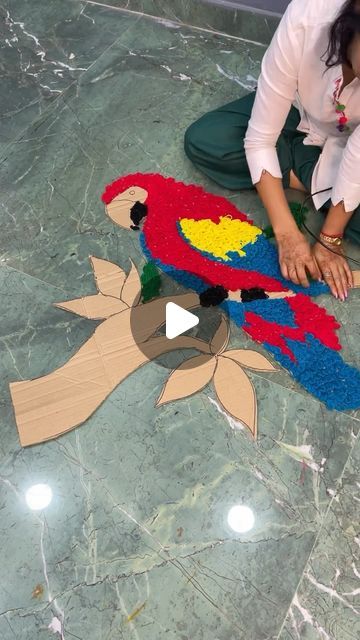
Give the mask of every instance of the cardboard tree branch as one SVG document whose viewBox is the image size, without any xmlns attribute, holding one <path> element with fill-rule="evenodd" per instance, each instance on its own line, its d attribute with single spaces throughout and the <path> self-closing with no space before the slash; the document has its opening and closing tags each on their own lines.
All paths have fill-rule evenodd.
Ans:
<svg viewBox="0 0 360 640">
<path fill-rule="evenodd" d="M 213 378 L 217 395 L 225 410 L 248 427 L 254 436 L 256 435 L 256 403 L 255 392 L 241 366 L 270 371 L 275 369 L 262 355 L 242 350 L 225 352 L 229 338 L 229 324 L 224 316 L 210 343 L 188 336 L 180 336 L 173 340 L 153 335 L 164 322 L 167 302 L 174 301 L 187 310 L 200 306 L 198 294 L 192 293 L 155 299 L 145 305 L 140 304 L 141 288 L 138 272 L 133 263 L 128 275 L 116 265 L 105 260 L 92 257 L 91 261 L 98 290 L 97 294 L 65 302 L 55 303 L 57 307 L 87 318 L 103 320 L 93 334 L 63 366 L 41 378 L 11 383 L 10 388 L 21 445 L 28 446 L 58 437 L 83 423 L 94 413 L 117 386 L 137 369 L 153 359 L 168 352 L 180 349 L 196 349 L 202 354 L 194 358 L 195 368 L 189 368 L 189 359 L 169 376 L 158 402 L 158 406 L 182 398 L 188 397 L 205 387 Z M 146 342 L 146 356 L 140 347 Z"/>
<path fill-rule="evenodd" d="M 21 444 L 26 446 L 54 438 L 72 429 L 87 420 L 119 383 L 140 367 L 153 358 L 172 350 L 190 348 L 210 353 L 210 347 L 203 341 L 184 336 L 169 342 L 165 336 L 149 339 L 163 322 L 166 304 L 171 298 L 165 298 L 137 307 L 141 292 L 138 273 L 133 264 L 127 277 L 119 268 L 106 261 L 92 258 L 97 287 L 102 290 L 99 294 L 55 305 L 87 318 L 106 319 L 95 330 L 93 334 L 71 359 L 61 367 L 49 374 L 38 379 L 11 383 L 10 388 Z M 178 295 L 179 304 L 194 307 L 199 305 L 197 294 Z M 148 339 L 146 357 L 137 344 Z M 138 333 L 138 342 L 134 340 L 134 324 Z M 118 297 L 104 295 L 104 292 L 115 293 Z"/>
<path fill-rule="evenodd" d="M 196 367 L 189 367 L 190 359 L 169 375 L 157 403 L 158 406 L 193 395 L 212 381 L 219 401 L 226 412 L 249 429 L 255 438 L 257 434 L 257 410 L 255 390 L 244 369 L 269 372 L 276 370 L 266 357 L 254 351 L 241 349 L 225 351 L 229 341 L 229 322 L 224 317 L 209 344 L 197 338 L 182 336 L 170 341 L 164 336 L 153 336 L 164 321 L 166 304 L 172 300 L 186 309 L 192 309 L 200 306 L 198 294 L 192 293 L 155 299 L 145 305 L 139 304 L 141 293 L 140 279 L 136 268 L 131 262 L 131 269 L 128 275 L 118 266 L 105 260 L 92 257 L 91 261 L 98 290 L 97 294 L 66 302 L 57 303 L 55 306 L 87 318 L 103 320 L 93 334 L 63 366 L 41 378 L 11 383 L 10 388 L 21 445 L 26 446 L 36 444 L 58 437 L 85 422 L 119 384 L 140 367 L 159 356 L 171 351 L 181 349 L 197 349 L 201 354 L 193 359 Z M 360 272 L 354 272 L 355 287 L 360 287 Z M 138 347 L 146 343 L 146 354 Z"/>
</svg>

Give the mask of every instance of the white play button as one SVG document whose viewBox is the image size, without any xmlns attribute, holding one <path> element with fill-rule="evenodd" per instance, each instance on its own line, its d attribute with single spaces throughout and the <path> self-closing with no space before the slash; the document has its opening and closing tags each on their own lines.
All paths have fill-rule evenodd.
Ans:
<svg viewBox="0 0 360 640">
<path fill-rule="evenodd" d="M 199 324 L 199 318 L 193 314 L 174 303 L 171 302 L 166 304 L 166 337 L 169 339 L 173 339 Z"/>
</svg>

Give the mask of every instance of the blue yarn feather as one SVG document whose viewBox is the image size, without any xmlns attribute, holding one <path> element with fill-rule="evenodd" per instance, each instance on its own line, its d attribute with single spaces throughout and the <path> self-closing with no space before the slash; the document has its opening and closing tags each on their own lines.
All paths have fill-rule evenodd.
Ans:
<svg viewBox="0 0 360 640">
<path fill-rule="evenodd" d="M 279 347 L 264 343 L 264 347 L 271 353 L 279 363 L 286 368 L 303 387 L 326 405 L 328 409 L 342 411 L 354 409 L 360 407 L 360 374 L 359 370 L 345 363 L 339 353 L 325 346 L 317 338 L 307 333 L 306 342 L 302 342 L 285 339 L 286 343 L 295 355 L 296 361 L 292 361 L 287 355 L 283 354 Z"/>
<path fill-rule="evenodd" d="M 187 288 L 192 289 L 200 294 L 210 287 L 208 284 L 204 282 L 201 278 L 186 271 L 179 270 L 178 268 L 171 265 L 165 264 L 159 259 L 153 257 L 146 244 L 145 236 L 141 232 L 140 239 L 140 243 L 144 254 L 147 259 L 152 261 L 159 269 Z"/>
<path fill-rule="evenodd" d="M 249 310 L 249 306 L 244 304 L 233 301 L 226 301 L 221 305 L 235 323 L 237 326 L 243 327 L 245 323 L 245 313 Z"/>
<path fill-rule="evenodd" d="M 286 288 L 290 288 L 296 293 L 300 292 L 310 296 L 317 296 L 330 291 L 326 284 L 314 281 L 310 281 L 310 287 L 306 288 L 291 283 L 282 276 L 279 264 L 277 247 L 269 241 L 264 234 L 258 236 L 255 242 L 250 242 L 241 249 L 247 254 L 242 256 L 238 252 L 228 251 L 228 261 L 209 253 L 199 249 L 195 246 L 189 243 L 188 239 L 184 234 L 179 223 L 177 225 L 179 234 L 187 244 L 189 244 L 195 252 L 196 251 L 213 262 L 221 263 L 236 269 L 257 272 L 275 279 L 282 283 Z"/>
<path fill-rule="evenodd" d="M 311 280 L 309 289 L 301 286 L 291 283 L 282 276 L 280 268 L 277 248 L 263 235 L 260 235 L 254 243 L 246 245 L 243 249 L 246 253 L 244 257 L 235 252 L 229 252 L 230 261 L 225 263 L 236 269 L 243 269 L 249 271 L 255 271 L 275 279 L 282 283 L 287 288 L 289 288 L 296 293 L 300 292 L 310 296 L 316 296 L 330 291 L 326 284 Z"/>
<path fill-rule="evenodd" d="M 294 319 L 294 313 L 288 304 L 287 299 L 269 299 L 265 300 L 257 300 L 246 303 L 242 303 L 234 301 L 226 301 L 226 310 L 235 323 L 240 326 L 243 326 L 245 322 L 245 313 L 249 311 L 255 313 L 267 321 L 277 323 L 277 324 L 289 327 L 296 328 L 297 325 Z"/>
<path fill-rule="evenodd" d="M 342 411 L 360 408 L 360 371 L 345 363 L 339 353 L 325 346 L 311 334 L 307 334 L 305 343 L 284 338 L 296 359 L 295 363 L 277 347 L 265 342 L 263 346 L 273 355 L 277 362 L 289 371 L 292 375 L 303 387 L 326 405 L 328 409 L 334 409 Z M 243 327 L 245 323 L 245 312 L 251 311 L 271 322 L 286 326 L 295 327 L 293 312 L 285 299 L 269 299 L 243 303 L 225 300 L 220 306 L 238 326 Z M 166 264 L 153 257 L 147 247 L 143 232 L 141 238 L 141 244 L 145 256 L 155 262 L 156 266 L 182 285 L 195 291 L 200 294 L 208 288 L 208 284 L 199 277 Z M 253 256 L 248 255 L 243 258 L 237 255 L 236 259 L 232 256 L 231 267 L 236 263 L 239 269 L 257 270 L 272 277 L 276 277 L 289 287 L 289 283 L 279 276 L 279 270 L 276 250 L 273 246 L 274 251 L 266 251 L 266 256 L 262 252 L 260 268 L 260 257 L 256 257 L 259 262 L 258 267 L 254 267 Z M 312 283 L 311 287 L 307 289 L 291 285 L 291 290 L 314 295 L 328 291 L 328 287 L 320 283 Z M 276 257 L 277 270 L 267 261 L 273 261 Z"/>
</svg>

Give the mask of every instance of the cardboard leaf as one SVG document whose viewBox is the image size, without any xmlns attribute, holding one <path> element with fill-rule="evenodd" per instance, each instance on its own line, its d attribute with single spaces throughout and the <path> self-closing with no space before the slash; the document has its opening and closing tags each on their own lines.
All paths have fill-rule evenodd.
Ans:
<svg viewBox="0 0 360 640">
<path fill-rule="evenodd" d="M 130 259 L 131 265 L 131 269 L 127 277 L 122 290 L 121 297 L 122 301 L 126 303 L 130 308 L 137 306 L 140 300 L 141 296 L 141 283 L 140 278 L 138 272 L 134 264 Z"/>
<path fill-rule="evenodd" d="M 227 413 L 236 420 L 241 422 L 248 427 L 255 438 L 257 434 L 257 406 L 255 390 L 250 380 L 240 366 L 233 360 L 221 356 L 218 360 L 218 364 L 215 372 L 214 379 L 215 390 L 219 401 Z"/>
<path fill-rule="evenodd" d="M 230 350 L 224 353 L 223 352 L 223 357 L 228 358 L 236 362 L 242 366 L 248 368 L 259 371 L 275 371 L 277 370 L 267 358 L 261 354 L 255 351 L 251 350 L 240 349 L 238 350 Z"/>
<path fill-rule="evenodd" d="M 242 431 L 246 429 L 245 425 L 241 422 L 238 420 L 236 420 L 226 412 L 220 404 L 216 398 L 216 400 L 208 396 L 208 399 L 211 404 L 216 407 L 216 409 L 220 415 L 223 415 L 228 423 L 231 429 L 235 431 Z"/>
<path fill-rule="evenodd" d="M 209 383 L 213 376 L 216 368 L 216 359 L 207 355 L 200 355 L 189 359 L 180 365 L 177 369 L 172 372 L 164 386 L 156 405 L 160 406 L 166 403 L 188 397 L 203 389 Z"/>
<path fill-rule="evenodd" d="M 83 317 L 90 319 L 106 319 L 125 310 L 127 307 L 122 301 L 110 296 L 105 296 L 101 293 L 65 302 L 55 303 L 55 306 L 64 310 L 69 311 Z"/>
<path fill-rule="evenodd" d="M 224 315 L 222 315 L 220 324 L 211 341 L 211 349 L 212 353 L 217 354 L 215 355 L 222 353 L 228 344 L 230 335 L 229 324 L 227 320 Z"/>
<path fill-rule="evenodd" d="M 106 260 L 100 259 L 92 256 L 90 259 L 93 269 L 97 288 L 99 292 L 106 296 L 111 296 L 120 299 L 121 295 L 121 291 L 127 274 L 117 265 Z"/>
<path fill-rule="evenodd" d="M 354 288 L 360 288 L 360 270 L 357 270 L 353 272 L 354 284 Z"/>
</svg>

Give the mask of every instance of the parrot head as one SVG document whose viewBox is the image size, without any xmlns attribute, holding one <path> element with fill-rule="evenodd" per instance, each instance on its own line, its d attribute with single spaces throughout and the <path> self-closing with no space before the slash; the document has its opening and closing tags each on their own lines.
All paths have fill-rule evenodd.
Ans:
<svg viewBox="0 0 360 640">
<path fill-rule="evenodd" d="M 158 193 L 159 189 L 164 192 L 167 179 L 160 175 L 156 174 L 146 174 L 136 173 L 122 177 L 107 185 L 101 199 L 106 204 L 106 210 L 108 215 L 114 223 L 126 229 L 136 231 L 140 230 L 140 225 L 144 220 L 148 213 L 149 198 L 154 191 Z"/>
<path fill-rule="evenodd" d="M 140 229 L 140 224 L 146 218 L 151 197 L 159 196 L 159 194 L 169 194 L 169 190 L 175 181 L 171 178 L 166 178 L 158 174 L 147 174 L 135 173 L 118 179 L 106 186 L 104 193 L 102 195 L 102 200 L 105 204 L 107 213 L 113 222 L 125 229 L 137 231 Z"/>
<path fill-rule="evenodd" d="M 135 231 L 140 229 L 139 225 L 142 220 L 147 214 L 147 207 L 145 203 L 147 199 L 148 195 L 146 190 L 134 184 L 123 191 L 121 191 L 110 201 L 106 203 L 106 209 L 109 216 L 116 224 L 126 229 L 130 229 Z"/>
</svg>

